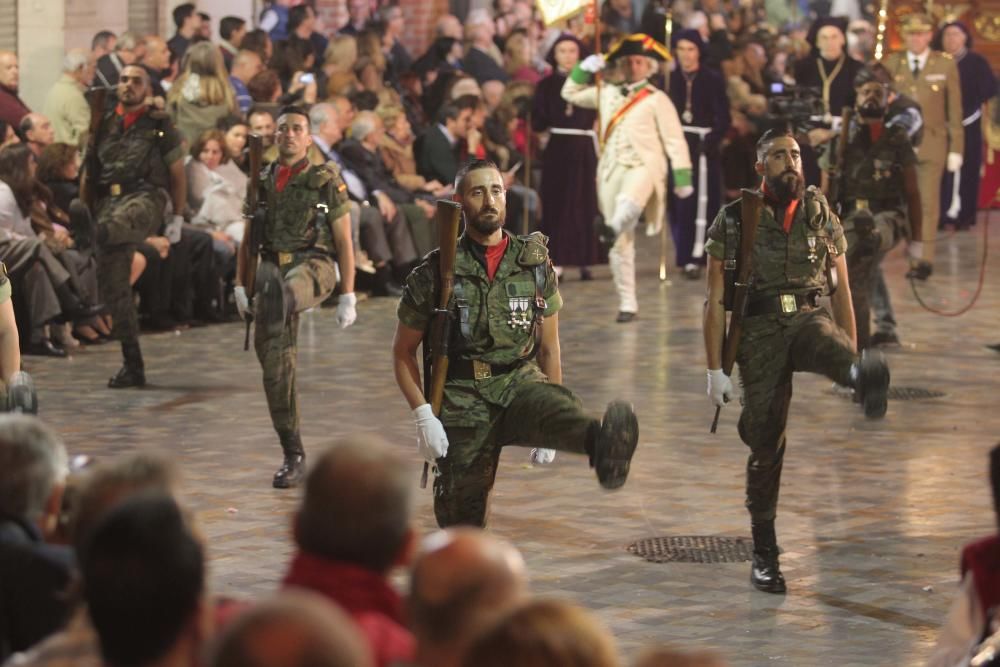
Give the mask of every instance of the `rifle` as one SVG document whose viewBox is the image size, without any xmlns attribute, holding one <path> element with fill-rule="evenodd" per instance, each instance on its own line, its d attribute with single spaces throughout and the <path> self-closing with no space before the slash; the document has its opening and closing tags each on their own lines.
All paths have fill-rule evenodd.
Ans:
<svg viewBox="0 0 1000 667">
<path fill-rule="evenodd" d="M 438 199 L 437 203 L 436 218 L 439 240 L 439 264 L 440 282 L 437 297 L 437 305 L 425 336 L 423 346 L 425 395 L 435 416 L 440 416 L 449 363 L 449 343 L 451 328 L 450 312 L 448 308 L 452 296 L 454 284 L 454 273 L 462 205 L 454 201 Z M 421 477 L 421 488 L 426 488 L 429 464 L 425 461 Z"/>
<path fill-rule="evenodd" d="M 759 222 L 763 206 L 763 195 L 759 192 L 743 188 L 742 191 L 739 253 L 737 259 L 737 274 L 733 299 L 733 307 L 728 330 L 724 338 L 722 358 L 722 369 L 726 376 L 730 376 L 734 367 L 748 302 L 748 297 L 753 281 L 752 255 Z M 710 431 L 714 434 L 717 428 L 721 407 L 717 407 Z"/>
<path fill-rule="evenodd" d="M 826 195 L 829 202 L 837 208 L 838 212 L 843 211 L 839 206 L 839 191 L 845 167 L 845 156 L 849 138 L 849 131 L 852 109 L 845 106 L 842 111 L 837 145 L 836 162 L 832 169 L 828 171 L 828 191 Z"/>
<path fill-rule="evenodd" d="M 256 134 L 248 134 L 249 181 L 248 185 L 243 238 L 239 248 L 236 282 L 244 287 L 249 301 L 252 305 L 254 295 L 258 260 L 263 229 L 263 220 L 259 204 L 259 187 L 263 150 L 262 136 Z M 250 331 L 253 316 L 247 312 L 244 348 L 245 352 L 249 349 Z"/>
<path fill-rule="evenodd" d="M 84 165 L 84 176 L 81 180 L 81 189 L 80 198 L 96 221 L 96 185 L 100 175 L 100 163 L 97 153 L 99 132 L 104 113 L 104 109 L 109 88 L 96 87 L 89 90 L 90 120 Z"/>
</svg>

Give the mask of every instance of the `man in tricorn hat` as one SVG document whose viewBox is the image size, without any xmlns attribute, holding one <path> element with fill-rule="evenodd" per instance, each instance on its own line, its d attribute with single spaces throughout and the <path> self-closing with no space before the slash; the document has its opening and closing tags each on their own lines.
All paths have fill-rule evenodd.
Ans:
<svg viewBox="0 0 1000 667">
<path fill-rule="evenodd" d="M 958 68 L 951 56 L 930 49 L 933 24 L 925 14 L 910 14 L 904 21 L 902 29 L 907 50 L 890 54 L 884 61 L 885 66 L 893 77 L 896 90 L 914 99 L 920 104 L 924 122 L 924 136 L 918 151 L 918 182 L 923 213 L 924 256 L 930 263 L 934 261 L 935 238 L 940 212 L 939 198 L 942 178 L 945 168 L 950 172 L 960 171 L 963 162 L 964 136 L 962 121 L 962 98 Z"/>
<path fill-rule="evenodd" d="M 563 86 L 562 95 L 567 102 L 586 108 L 598 108 L 601 140 L 604 147 L 598 166 L 598 204 L 604 217 L 608 239 L 615 239 L 608 256 L 619 300 L 618 322 L 631 322 L 638 311 L 635 282 L 635 230 L 640 216 L 645 214 L 647 236 L 657 234 L 664 222 L 668 163 L 672 168 L 676 195 L 682 198 L 692 195 L 690 155 L 677 112 L 667 95 L 650 84 L 648 78 L 656 71 L 659 62 L 670 59 L 669 50 L 649 36 L 639 33 L 624 38 L 611 48 L 606 57 L 599 54 L 591 55 L 575 67 Z M 599 89 L 590 83 L 593 75 L 605 68 L 606 61 L 617 64 L 625 80 L 620 84 L 608 84 Z"/>
</svg>

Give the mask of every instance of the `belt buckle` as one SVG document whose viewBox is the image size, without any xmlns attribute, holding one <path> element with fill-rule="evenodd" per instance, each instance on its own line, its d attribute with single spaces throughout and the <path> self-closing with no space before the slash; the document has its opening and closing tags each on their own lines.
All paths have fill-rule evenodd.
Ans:
<svg viewBox="0 0 1000 667">
<path fill-rule="evenodd" d="M 122 188 L 121 184 L 116 183 L 112 183 L 109 189 L 111 197 L 117 197 L 121 196 L 122 192 Z"/>
<path fill-rule="evenodd" d="M 791 314 L 797 312 L 798 309 L 795 296 L 794 294 L 780 294 L 781 309 L 783 314 Z"/>
<path fill-rule="evenodd" d="M 868 199 L 864 198 L 857 198 L 855 205 L 855 210 L 869 210 L 869 203 Z"/>
<path fill-rule="evenodd" d="M 478 360 L 472 360 L 474 379 L 478 381 L 488 379 L 492 377 L 491 364 Z"/>
<path fill-rule="evenodd" d="M 283 267 L 290 263 L 294 260 L 294 253 L 290 252 L 278 252 L 278 260 L 279 266 Z"/>
</svg>

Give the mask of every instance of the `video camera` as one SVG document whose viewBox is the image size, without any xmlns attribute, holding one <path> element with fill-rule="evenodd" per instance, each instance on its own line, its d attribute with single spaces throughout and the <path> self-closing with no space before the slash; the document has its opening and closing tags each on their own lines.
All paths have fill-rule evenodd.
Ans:
<svg viewBox="0 0 1000 667">
<path fill-rule="evenodd" d="M 826 128 L 839 132 L 840 118 L 826 115 L 820 88 L 798 86 L 775 82 L 770 85 L 767 124 L 774 127 L 788 126 L 797 134 L 804 134 L 813 129 Z"/>
</svg>

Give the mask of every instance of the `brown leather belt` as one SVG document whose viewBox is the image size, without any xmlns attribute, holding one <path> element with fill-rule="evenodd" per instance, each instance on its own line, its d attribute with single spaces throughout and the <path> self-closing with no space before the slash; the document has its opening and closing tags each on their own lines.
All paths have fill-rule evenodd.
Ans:
<svg viewBox="0 0 1000 667">
<path fill-rule="evenodd" d="M 281 267 L 283 267 L 297 260 L 305 260 L 313 257 L 328 256 L 327 252 L 317 247 L 305 250 L 285 252 L 269 251 L 261 251 L 261 256 L 264 261 L 269 261 Z"/>
<path fill-rule="evenodd" d="M 482 380 L 509 373 L 525 363 L 521 359 L 511 364 L 492 364 L 478 360 L 461 359 L 449 360 L 448 375 L 449 379 L 470 380 L 468 379 Z"/>
<path fill-rule="evenodd" d="M 791 315 L 805 309 L 810 309 L 818 307 L 819 291 L 813 291 L 805 293 L 784 293 L 772 296 L 752 299 L 747 306 L 746 316 L 751 317 L 770 314 L 776 314 Z"/>
</svg>

